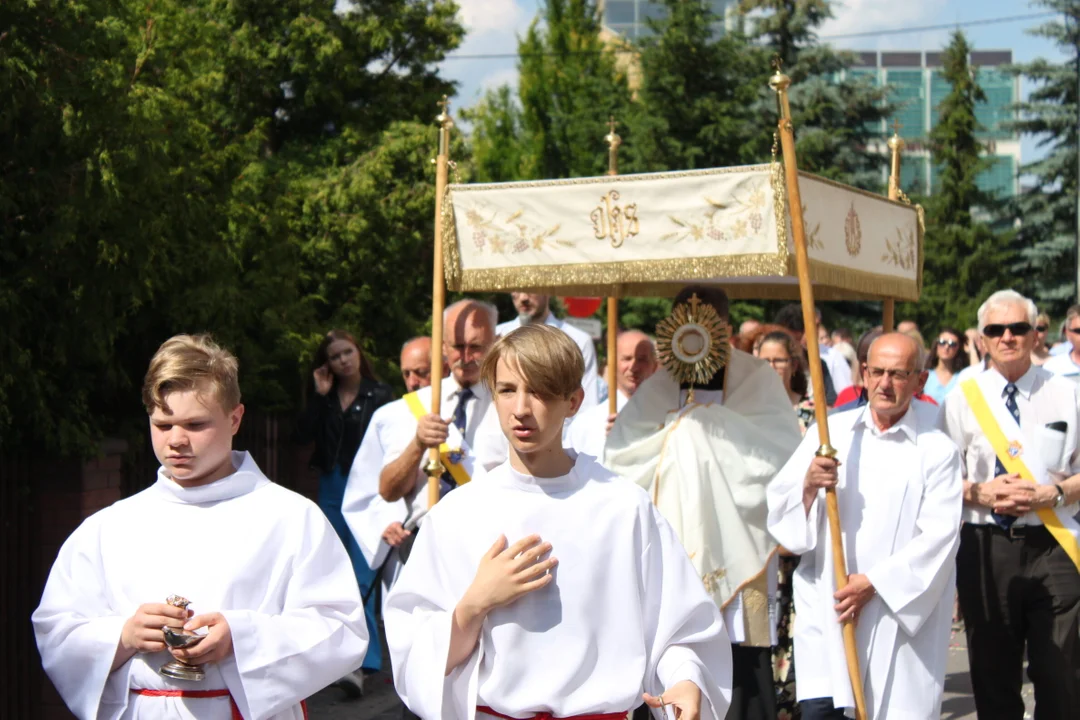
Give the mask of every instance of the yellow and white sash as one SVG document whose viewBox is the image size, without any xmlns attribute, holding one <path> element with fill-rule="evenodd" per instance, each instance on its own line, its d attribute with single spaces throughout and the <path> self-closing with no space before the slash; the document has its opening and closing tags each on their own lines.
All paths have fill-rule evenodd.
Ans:
<svg viewBox="0 0 1080 720">
<path fill-rule="evenodd" d="M 473 466 L 474 460 L 466 441 L 456 426 L 450 423 L 448 441 L 441 444 L 439 450 L 441 459 L 444 466 L 459 486 L 470 482 L 473 472 Z M 403 399 L 411 412 L 417 420 L 429 414 L 431 410 L 424 405 L 417 392 L 404 395 Z M 451 455 L 457 456 L 457 463 L 451 459 Z"/>
<path fill-rule="evenodd" d="M 1052 485 L 1052 480 L 1035 443 L 1030 441 L 1003 402 L 988 403 L 975 377 L 961 383 L 961 388 L 979 425 L 1005 470 L 1037 484 Z M 1062 547 L 1080 571 L 1080 524 L 1062 508 L 1044 508 L 1036 511 L 1044 525 Z"/>
</svg>

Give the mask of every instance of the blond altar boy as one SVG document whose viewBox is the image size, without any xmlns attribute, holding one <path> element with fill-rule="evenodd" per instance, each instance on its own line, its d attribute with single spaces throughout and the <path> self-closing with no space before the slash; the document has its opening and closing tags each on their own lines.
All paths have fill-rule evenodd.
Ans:
<svg viewBox="0 0 1080 720">
<path fill-rule="evenodd" d="M 248 453 L 230 449 L 243 415 L 235 357 L 205 336 L 179 335 L 165 342 L 153 357 L 143 387 L 153 448 L 161 465 L 154 485 L 91 516 L 66 540 L 52 568 L 41 602 L 32 619 L 44 668 L 72 713 L 82 719 L 300 720 L 306 716 L 303 700 L 361 664 L 368 641 L 363 609 L 349 559 L 334 530 L 316 505 L 268 480 Z M 169 632 L 204 636 L 188 649 L 167 649 L 165 627 Z"/>
<path fill-rule="evenodd" d="M 433 509 L 386 604 L 385 618 L 396 687 L 407 706 L 422 718 L 620 718 L 644 702 L 666 717 L 723 719 L 730 699 L 731 655 L 723 621 L 670 527 L 656 512 L 646 492 L 603 468 L 591 456 L 567 454 L 561 443 L 563 424 L 582 404 L 583 357 L 574 342 L 558 330 L 541 325 L 522 327 L 496 342 L 483 363 L 482 379 L 491 391 L 501 427 L 509 442 L 509 460 L 490 471 L 483 480 L 454 491 Z"/>
</svg>

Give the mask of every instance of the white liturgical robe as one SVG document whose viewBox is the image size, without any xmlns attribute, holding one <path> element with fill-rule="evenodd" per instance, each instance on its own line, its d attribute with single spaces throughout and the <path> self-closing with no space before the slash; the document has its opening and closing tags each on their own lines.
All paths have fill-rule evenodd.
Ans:
<svg viewBox="0 0 1080 720">
<path fill-rule="evenodd" d="M 229 697 L 199 698 L 139 696 L 133 690 L 227 690 L 245 719 L 299 720 L 304 717 L 300 702 L 360 665 L 369 641 L 358 589 L 346 551 L 322 512 L 312 502 L 268 480 L 247 453 L 233 452 L 234 474 L 204 486 L 184 489 L 159 471 L 156 484 L 91 516 L 66 540 L 53 566 L 40 603 L 32 618 L 44 669 L 72 712 L 81 719 L 186 720 L 229 720 L 232 716 Z M 143 603 L 162 603 L 173 593 L 189 598 L 195 615 L 220 611 L 230 626 L 234 653 L 220 663 L 205 665 L 206 677 L 200 683 L 164 678 L 157 670 L 172 657 L 166 652 L 136 655 L 114 671 L 110 671 L 124 624 Z"/>
<path fill-rule="evenodd" d="M 580 410 L 572 420 L 564 436 L 564 445 L 578 452 L 602 459 L 607 435 L 608 402 L 605 401 L 590 408 Z M 621 391 L 617 391 L 617 412 L 624 408 L 628 400 L 627 396 Z"/>
<path fill-rule="evenodd" d="M 829 417 L 831 444 L 839 449 L 838 503 L 848 574 L 865 574 L 877 591 L 859 613 L 856 634 L 869 716 L 877 720 L 925 720 L 939 717 L 946 667 L 955 581 L 955 557 L 958 546 L 962 504 L 961 458 L 955 444 L 912 408 L 899 422 L 883 433 L 875 427 L 868 406 L 839 413 Z M 854 704 L 844 653 L 841 628 L 834 606 L 835 581 L 823 490 L 806 513 L 803 503 L 804 477 L 819 445 L 817 434 L 811 431 L 768 489 L 769 529 L 779 543 L 802 558 L 794 579 L 796 687 L 798 700 L 831 697 L 835 707 L 852 708 Z"/>
<path fill-rule="evenodd" d="M 760 595 L 767 595 L 768 581 L 761 582 L 777 547 L 766 530 L 766 487 L 799 444 L 801 435 L 791 403 L 776 372 L 766 362 L 734 349 L 725 372 L 724 392 L 695 390 L 696 402 L 683 406 L 685 392 L 663 368 L 642 383 L 619 415 L 606 441 L 604 465 L 647 489 L 684 546 L 715 604 L 744 619 L 744 627 L 728 626 L 731 641 L 770 646 L 775 629 L 767 612 L 767 596 L 747 604 L 758 612 L 743 614 L 739 607 L 750 583 L 761 583 Z"/>
<path fill-rule="evenodd" d="M 382 565 L 391 547 L 381 538 L 385 529 L 394 522 L 405 522 L 409 514 L 409 509 L 404 499 L 388 503 L 379 493 L 379 479 L 384 463 L 386 448 L 393 443 L 390 436 L 396 418 L 403 422 L 402 413 L 410 413 L 404 400 L 400 399 L 376 409 L 372 417 L 351 467 L 342 504 L 342 513 L 370 568 L 377 569 Z"/>
<path fill-rule="evenodd" d="M 452 492 L 431 511 L 386 605 L 385 618 L 396 689 L 411 710 L 427 720 L 473 720 L 480 705 L 510 716 L 526 718 L 545 712 L 557 717 L 628 711 L 642 703 L 642 690 L 656 695 L 680 680 L 692 680 L 703 690 L 702 719 L 723 720 L 730 700 L 731 656 L 720 613 L 705 593 L 695 571 L 669 525 L 657 514 L 645 492 L 604 469 L 590 456 L 578 455 L 571 473 L 559 478 L 537 478 L 517 473 L 506 462 L 477 483 Z M 534 533 L 553 545 L 552 555 L 558 559 L 554 582 L 486 616 L 477 648 L 466 662 L 446 674 L 453 610 L 473 581 L 481 559 L 501 533 L 512 543 Z"/>
</svg>

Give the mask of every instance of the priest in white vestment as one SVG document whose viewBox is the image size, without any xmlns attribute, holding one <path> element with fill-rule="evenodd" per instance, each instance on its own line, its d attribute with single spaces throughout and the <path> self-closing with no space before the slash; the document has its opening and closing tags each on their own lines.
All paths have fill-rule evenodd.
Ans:
<svg viewBox="0 0 1080 720">
<path fill-rule="evenodd" d="M 618 334 L 616 345 L 616 373 L 617 395 L 616 414 L 623 409 L 629 399 L 643 382 L 653 375 L 658 366 L 655 346 L 649 336 L 638 330 L 624 330 Z M 578 412 L 570 423 L 564 436 L 564 442 L 567 448 L 602 459 L 606 438 L 615 416 L 609 414 L 608 402 L 602 402 L 597 405 Z"/>
<path fill-rule="evenodd" d="M 586 333 L 554 315 L 550 309 L 550 296 L 521 292 L 511 292 L 511 298 L 518 316 L 512 320 L 496 325 L 496 336 L 501 337 L 523 326 L 531 324 L 544 324 L 559 329 L 569 336 L 578 346 L 584 358 L 585 368 L 582 383 L 584 397 L 583 410 L 596 405 L 600 402 L 600 394 L 597 356 L 592 338 Z"/>
<path fill-rule="evenodd" d="M 580 407 L 583 362 L 579 351 L 568 337 L 546 326 L 530 326 L 498 341 L 484 364 L 484 383 L 493 389 L 498 416 L 509 441 L 509 460 L 488 473 L 482 481 L 453 492 L 429 512 L 410 559 L 387 601 L 385 619 L 396 688 L 407 706 L 425 720 L 520 718 L 620 720 L 643 700 L 657 712 L 666 704 L 668 718 L 722 720 L 730 697 L 730 654 L 721 616 L 707 595 L 670 526 L 659 516 L 646 493 L 601 467 L 591 456 L 569 454 L 561 448 L 562 423 Z"/>
<path fill-rule="evenodd" d="M 712 600 L 722 609 L 733 650 L 735 675 L 732 720 L 776 718 L 770 647 L 776 643 L 775 597 L 777 577 L 776 543 L 767 533 L 765 488 L 801 441 L 801 432 L 783 383 L 769 364 L 733 348 L 728 363 L 707 384 L 693 387 L 693 402 L 667 369 L 659 370 L 638 389 L 617 418 L 607 440 L 603 465 L 647 489 L 662 516 L 671 524 Z M 728 322 L 728 300 L 722 289 L 708 286 L 688 286 L 675 299 L 675 306 L 689 305 L 694 296 L 714 311 L 723 324 Z"/>
<path fill-rule="evenodd" d="M 269 481 L 246 452 L 231 452 L 231 442 L 243 416 L 234 357 L 204 336 L 177 336 L 164 343 L 151 363 L 144 388 L 154 450 L 162 465 L 154 485 L 91 516 L 66 540 L 51 570 L 40 604 L 32 619 L 44 668 L 70 710 L 82 720 L 105 719 L 298 720 L 307 716 L 302 701 L 361 664 L 368 642 L 364 613 L 349 558 L 334 530 L 316 504 Z M 158 669 L 175 658 L 204 669 L 202 681 L 165 677 Z M 168 651 L 162 627 L 204 636 L 190 649 Z M 191 601 L 189 609 L 165 604 L 176 593 Z"/>
<path fill-rule="evenodd" d="M 795 625 L 796 691 L 804 720 L 839 720 L 854 703 L 845 657 L 840 619 L 856 621 L 857 646 L 869 716 L 877 720 L 925 720 L 939 717 L 946 668 L 955 584 L 955 558 L 959 542 L 963 487 L 959 451 L 949 437 L 936 428 L 932 418 L 912 407 L 912 397 L 925 379 L 919 345 L 907 335 L 891 333 L 874 340 L 863 374 L 870 404 L 829 416 L 830 442 L 839 451 L 836 459 L 814 457 L 820 443 L 813 428 L 768 490 L 769 530 L 784 547 L 802 556 L 794 581 Z M 835 486 L 850 585 L 837 593 L 824 490 Z"/>
</svg>

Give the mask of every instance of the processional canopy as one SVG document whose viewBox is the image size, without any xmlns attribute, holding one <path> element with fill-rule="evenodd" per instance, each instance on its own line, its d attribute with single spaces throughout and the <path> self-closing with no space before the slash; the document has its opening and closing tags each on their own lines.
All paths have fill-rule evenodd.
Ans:
<svg viewBox="0 0 1080 720">
<path fill-rule="evenodd" d="M 781 165 L 769 164 L 715 169 L 528 182 L 450 185 L 441 209 L 447 288 L 457 291 L 502 291 L 516 289 L 567 295 L 673 296 L 690 281 L 721 285 L 732 298 L 799 298 L 793 240 Z M 923 221 L 919 208 L 806 173 L 799 173 L 814 294 L 819 300 L 884 299 L 917 300 L 921 287 Z"/>
</svg>

